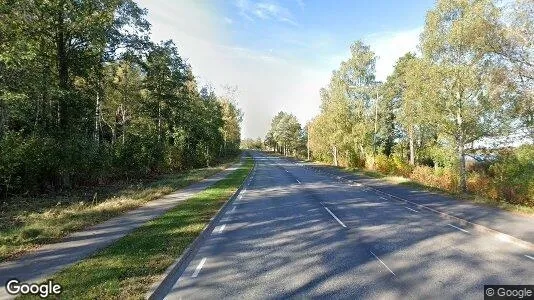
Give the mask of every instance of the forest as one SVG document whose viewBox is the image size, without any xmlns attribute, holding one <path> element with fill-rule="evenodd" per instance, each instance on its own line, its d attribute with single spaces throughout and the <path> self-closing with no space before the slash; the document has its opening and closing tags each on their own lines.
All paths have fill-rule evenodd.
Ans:
<svg viewBox="0 0 534 300">
<path fill-rule="evenodd" d="M 84 185 L 93 185 L 119 179 L 128 179 L 213 165 L 221 158 L 236 154 L 239 150 L 242 113 L 236 106 L 236 90 L 231 88 L 223 95 L 216 95 L 212 87 L 199 87 L 190 66 L 180 55 L 173 40 L 155 42 L 150 40 L 150 24 L 146 19 L 147 12 L 131 0 L 89 0 L 85 1 L 63 0 L 0 0 L 0 198 L 18 194 L 52 192 Z"/>
<path fill-rule="evenodd" d="M 393 71 L 384 82 L 376 81 L 375 66 L 378 58 L 370 46 L 359 40 L 350 45 L 350 57 L 333 71 L 329 84 L 320 91 L 321 102 L 320 113 L 303 127 L 293 115 L 282 112 L 275 116 L 264 141 L 264 146 L 283 154 L 305 157 L 339 166 L 373 170 L 384 174 L 402 176 L 431 187 L 456 193 L 468 191 L 492 200 L 534 207 L 534 1 L 521 0 L 504 3 L 491 0 L 461 1 L 439 0 L 427 14 L 417 53 L 407 53 L 398 60 Z"/>
</svg>

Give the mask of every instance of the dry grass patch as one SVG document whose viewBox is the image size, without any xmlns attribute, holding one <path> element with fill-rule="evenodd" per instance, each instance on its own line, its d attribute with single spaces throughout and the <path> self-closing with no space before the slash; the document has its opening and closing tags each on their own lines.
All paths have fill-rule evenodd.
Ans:
<svg viewBox="0 0 534 300">
<path fill-rule="evenodd" d="M 134 183 L 117 183 L 113 185 L 85 190 L 74 191 L 69 195 L 64 195 L 44 197 L 20 197 L 10 199 L 0 205 L 0 261 L 12 258 L 40 245 L 55 242 L 71 233 L 107 220 L 128 211 L 139 207 L 148 202 L 217 173 L 227 167 L 231 163 L 227 163 L 216 167 L 197 169 L 181 173 L 166 175 L 156 179 L 141 181 Z"/>
<path fill-rule="evenodd" d="M 62 285 L 63 291 L 59 298 L 66 299 L 144 299 L 145 295 L 152 284 L 161 278 L 161 274 L 171 265 L 202 231 L 211 218 L 240 186 L 254 164 L 251 158 L 247 162 L 227 177 L 207 189 L 179 204 L 174 208 L 163 215 L 151 221 L 94 255 L 62 271 L 54 276 L 54 281 Z M 26 298 L 38 298 L 36 297 L 22 297 Z"/>
</svg>

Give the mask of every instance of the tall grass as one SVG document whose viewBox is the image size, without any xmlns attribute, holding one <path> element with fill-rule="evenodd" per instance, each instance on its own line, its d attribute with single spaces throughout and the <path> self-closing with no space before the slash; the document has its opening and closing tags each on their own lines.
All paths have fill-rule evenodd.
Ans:
<svg viewBox="0 0 534 300">
<path fill-rule="evenodd" d="M 155 180 L 135 183 L 123 184 L 92 190 L 89 197 L 83 192 L 67 196 L 62 196 L 15 198 L 1 204 L 0 217 L 0 261 L 22 254 L 27 251 L 40 245 L 55 242 L 70 233 L 104 221 L 128 211 L 139 207 L 148 202 L 217 173 L 224 169 L 229 163 L 215 167 L 191 170 L 186 172 L 167 175 Z"/>
</svg>

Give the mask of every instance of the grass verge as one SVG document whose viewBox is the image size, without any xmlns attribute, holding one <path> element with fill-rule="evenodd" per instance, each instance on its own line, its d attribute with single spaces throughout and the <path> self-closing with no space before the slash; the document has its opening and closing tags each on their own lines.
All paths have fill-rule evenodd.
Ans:
<svg viewBox="0 0 534 300">
<path fill-rule="evenodd" d="M 436 193 L 440 193 L 445 195 L 452 196 L 453 198 L 465 201 L 469 201 L 477 204 L 490 207 L 494 207 L 515 213 L 530 216 L 534 215 L 534 207 L 516 204 L 512 204 L 507 202 L 503 200 L 494 200 L 479 196 L 479 195 L 468 193 L 453 193 L 449 191 L 433 187 L 428 186 L 412 180 L 402 177 L 400 178 L 406 179 L 402 182 L 393 182 L 402 185 L 417 188 Z M 390 181 L 386 176 L 386 180 Z"/>
<path fill-rule="evenodd" d="M 485 206 L 498 208 L 515 213 L 526 215 L 534 215 L 534 207 L 516 204 L 512 204 L 505 201 L 492 200 L 472 193 L 456 193 L 422 184 L 405 177 L 385 175 L 379 172 L 366 170 L 346 168 L 343 170 L 370 177 L 382 179 L 390 183 L 416 188 L 448 196 L 451 196 L 457 200 L 468 201 Z"/>
<path fill-rule="evenodd" d="M 450 196 L 458 200 L 469 201 L 480 205 L 499 208 L 511 212 L 530 216 L 534 215 L 534 207 L 516 204 L 512 204 L 502 200 L 494 200 L 479 196 L 479 195 L 468 193 L 455 193 L 445 190 L 425 185 L 405 177 L 386 175 L 376 171 L 356 168 L 344 167 L 337 167 L 324 164 L 320 162 L 311 161 L 316 167 L 332 168 L 336 168 L 342 171 L 353 173 L 361 176 L 365 176 L 384 180 L 390 183 L 395 184 L 418 188 L 428 191 Z M 285 157 L 282 155 L 269 152 L 269 155 L 274 156 Z"/>
<path fill-rule="evenodd" d="M 59 296 L 64 299 L 142 299 L 152 284 L 157 281 L 166 269 L 193 241 L 201 232 L 205 226 L 227 200 L 240 186 L 252 167 L 254 162 L 251 158 L 247 158 L 246 162 L 238 169 L 225 178 L 206 190 L 183 202 L 162 216 L 149 222 L 132 233 L 92 256 L 60 272 L 54 277 L 54 281 L 62 285 L 63 293 Z"/>
<path fill-rule="evenodd" d="M 69 195 L 60 195 L 44 197 L 20 197 L 10 199 L 0 205 L 0 262 L 18 256 L 40 245 L 56 242 L 70 233 L 80 230 L 107 220 L 128 211 L 139 207 L 150 201 L 220 172 L 237 159 L 233 159 L 216 167 L 196 169 L 180 173 L 166 175 L 150 180 L 116 183 L 112 185 L 75 190 Z"/>
</svg>

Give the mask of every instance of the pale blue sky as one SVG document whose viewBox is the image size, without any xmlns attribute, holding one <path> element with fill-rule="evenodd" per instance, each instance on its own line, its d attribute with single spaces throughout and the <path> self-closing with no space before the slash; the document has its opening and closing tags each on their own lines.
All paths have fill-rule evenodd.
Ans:
<svg viewBox="0 0 534 300">
<path fill-rule="evenodd" d="M 245 113 L 242 132 L 244 137 L 264 136 L 273 115 L 280 110 L 292 112 L 304 123 L 317 114 L 319 107 L 319 89 L 327 84 L 332 70 L 348 57 L 350 42 L 360 39 L 369 44 L 379 57 L 377 64 L 377 78 L 383 81 L 391 71 L 396 59 L 408 51 L 415 51 L 419 35 L 424 25 L 425 14 L 434 4 L 434 0 L 378 1 L 365 0 L 360 1 L 264 0 L 137 0 L 140 6 L 148 9 L 154 40 L 174 39 L 182 56 L 188 59 L 200 83 L 211 83 L 219 92 L 224 84 L 237 85 L 239 90 L 239 105 Z"/>
<path fill-rule="evenodd" d="M 379 36 L 384 33 L 410 30 L 420 27 L 424 24 L 425 12 L 434 5 L 434 0 L 415 0 L 401 1 L 397 0 L 379 1 L 368 0 L 364 1 L 318 1 L 295 0 L 277 1 L 267 1 L 237 0 L 216 2 L 219 13 L 224 15 L 230 26 L 231 42 L 236 45 L 262 52 L 269 52 L 275 55 L 309 64 L 316 64 L 327 63 L 321 58 L 337 55 L 345 51 L 348 44 L 356 39 L 370 38 L 374 35 Z"/>
</svg>

